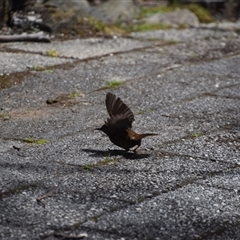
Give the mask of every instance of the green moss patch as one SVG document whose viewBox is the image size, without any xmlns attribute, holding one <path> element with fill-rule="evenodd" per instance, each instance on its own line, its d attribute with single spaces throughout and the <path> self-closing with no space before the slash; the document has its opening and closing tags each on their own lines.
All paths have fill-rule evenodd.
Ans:
<svg viewBox="0 0 240 240">
<path fill-rule="evenodd" d="M 194 13 L 195 13 L 195 14 L 198 18 L 200 22 L 204 23 L 208 23 L 213 22 L 213 19 L 210 13 L 206 9 L 201 6 L 197 4 L 192 3 L 187 6 L 188 9 Z"/>
<path fill-rule="evenodd" d="M 119 86 L 123 83 L 121 81 L 117 80 L 112 80 L 114 81 L 109 81 L 107 84 L 107 88 L 114 88 Z"/>
<path fill-rule="evenodd" d="M 191 135 L 195 138 L 202 136 L 202 133 L 194 133 Z"/>
<path fill-rule="evenodd" d="M 25 142 L 33 144 L 41 145 L 45 144 L 49 142 L 49 140 L 45 139 L 39 139 L 29 138 L 25 138 L 24 141 Z"/>
<path fill-rule="evenodd" d="M 68 98 L 73 99 L 77 98 L 78 97 L 82 97 L 85 95 L 83 93 L 77 92 L 72 92 L 74 93 L 70 93 L 68 96 Z"/>
<path fill-rule="evenodd" d="M 59 52 L 57 50 L 51 49 L 46 51 L 46 55 L 52 57 L 58 57 L 59 56 Z"/>
</svg>

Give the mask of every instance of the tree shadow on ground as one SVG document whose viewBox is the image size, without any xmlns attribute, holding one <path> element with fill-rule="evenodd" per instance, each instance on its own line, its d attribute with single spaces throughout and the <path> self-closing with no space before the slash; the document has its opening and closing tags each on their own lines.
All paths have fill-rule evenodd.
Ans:
<svg viewBox="0 0 240 240">
<path fill-rule="evenodd" d="M 82 151 L 89 153 L 90 153 L 89 156 L 94 157 L 103 157 L 110 156 L 108 157 L 117 156 L 121 156 L 125 158 L 126 159 L 140 159 L 147 158 L 151 155 L 150 154 L 142 153 L 137 153 L 129 152 L 122 150 L 104 150 L 86 149 L 82 149 Z"/>
</svg>

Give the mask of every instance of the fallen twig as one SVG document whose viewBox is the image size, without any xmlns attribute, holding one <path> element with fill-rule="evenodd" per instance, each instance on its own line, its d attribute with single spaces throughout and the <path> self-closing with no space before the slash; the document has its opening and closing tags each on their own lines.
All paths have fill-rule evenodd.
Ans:
<svg viewBox="0 0 240 240">
<path fill-rule="evenodd" d="M 46 35 L 42 32 L 37 32 L 39 33 L 27 34 L 13 35 L 0 35 L 0 42 L 14 42 L 23 41 L 40 42 L 51 42 L 49 35 Z"/>
<path fill-rule="evenodd" d="M 54 236 L 57 237 L 64 239 L 80 239 L 87 238 L 88 236 L 88 234 L 87 233 L 83 233 L 76 235 L 74 235 L 70 234 L 72 235 L 67 235 L 59 233 L 54 233 Z"/>
<path fill-rule="evenodd" d="M 54 187 L 53 189 L 45 194 L 40 196 L 36 199 L 38 203 L 41 203 L 44 207 L 45 208 L 46 207 L 46 203 L 42 200 L 48 197 L 51 197 L 55 191 L 56 191 L 57 187 Z"/>
</svg>

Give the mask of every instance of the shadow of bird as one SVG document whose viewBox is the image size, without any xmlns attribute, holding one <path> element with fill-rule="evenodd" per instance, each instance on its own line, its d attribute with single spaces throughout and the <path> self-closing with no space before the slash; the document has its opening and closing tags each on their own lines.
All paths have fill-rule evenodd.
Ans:
<svg viewBox="0 0 240 240">
<path fill-rule="evenodd" d="M 99 130 L 104 132 L 109 138 L 112 143 L 128 151 L 132 148 L 136 146 L 132 151 L 136 154 L 136 150 L 140 147 L 142 139 L 149 136 L 154 136 L 159 135 L 154 133 L 148 133 L 138 134 L 132 130 L 132 123 L 135 119 L 134 120 L 134 115 L 130 108 L 119 98 L 115 95 L 111 93 L 107 93 L 105 102 L 108 113 L 110 117 L 106 120 L 104 125 L 100 128 L 96 128 L 95 130 Z"/>
<path fill-rule="evenodd" d="M 124 158 L 125 159 L 131 160 L 135 160 L 138 159 L 138 160 L 150 157 L 150 154 L 144 153 L 139 154 L 135 154 L 132 152 L 127 152 L 124 150 L 116 149 L 112 150 L 110 149 L 106 150 L 102 150 L 86 149 L 83 148 L 82 151 L 89 153 L 89 156 L 99 158 L 100 156 L 103 157 L 109 156 L 110 157 L 116 157 L 120 156 Z"/>
</svg>

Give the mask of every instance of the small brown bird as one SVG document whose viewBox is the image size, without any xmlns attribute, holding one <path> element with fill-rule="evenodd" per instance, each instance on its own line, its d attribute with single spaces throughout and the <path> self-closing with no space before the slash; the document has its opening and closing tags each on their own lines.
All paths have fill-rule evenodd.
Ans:
<svg viewBox="0 0 240 240">
<path fill-rule="evenodd" d="M 159 134 L 149 133 L 141 134 L 135 133 L 132 129 L 132 123 L 135 119 L 133 113 L 130 109 L 121 99 L 116 97 L 113 93 L 107 93 L 105 102 L 107 110 L 110 116 L 105 123 L 101 128 L 97 128 L 94 130 L 100 130 L 104 132 L 108 136 L 112 143 L 120 147 L 125 149 L 127 152 L 131 148 L 137 145 L 137 147 L 133 149 L 133 152 L 136 153 L 136 150 L 140 147 L 142 138 L 149 136 L 154 136 Z"/>
</svg>

